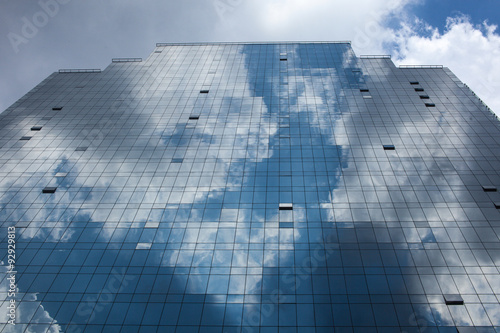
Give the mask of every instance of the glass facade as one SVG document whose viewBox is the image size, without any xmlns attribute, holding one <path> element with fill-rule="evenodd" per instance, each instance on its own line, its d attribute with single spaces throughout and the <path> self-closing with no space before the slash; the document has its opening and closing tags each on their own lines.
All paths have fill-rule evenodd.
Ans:
<svg viewBox="0 0 500 333">
<path fill-rule="evenodd" d="M 500 186 L 500 123 L 470 90 L 445 67 L 396 68 L 388 57 L 356 57 L 348 43 L 321 43 L 159 44 L 148 59 L 116 59 L 104 70 L 65 70 L 53 74 L 0 115 L 0 271 L 0 332 L 479 332 L 500 332 L 500 195 L 495 186 Z"/>
</svg>

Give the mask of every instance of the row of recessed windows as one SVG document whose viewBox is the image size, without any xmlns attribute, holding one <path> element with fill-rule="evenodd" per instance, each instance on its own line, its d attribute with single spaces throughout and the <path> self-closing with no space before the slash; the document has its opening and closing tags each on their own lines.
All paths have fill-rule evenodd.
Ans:
<svg viewBox="0 0 500 333">
<path fill-rule="evenodd" d="M 360 88 L 360 92 L 362 93 L 366 93 L 370 91 L 368 88 Z M 373 97 L 370 95 L 363 95 L 363 98 L 366 99 L 370 99 Z"/>
<path fill-rule="evenodd" d="M 40 131 L 42 128 L 42 126 L 34 126 L 29 130 L 34 131 Z M 27 141 L 31 139 L 33 137 L 29 136 L 23 136 L 19 139 L 22 141 Z"/>
<path fill-rule="evenodd" d="M 34 126 L 29 129 L 32 131 L 39 131 L 44 127 L 40 126 Z M 29 136 L 23 136 L 19 139 L 22 141 L 27 141 L 31 139 L 33 137 Z M 61 106 L 55 106 L 57 107 L 52 107 L 52 110 L 55 111 L 59 111 L 63 109 L 63 107 Z M 42 120 L 49 120 L 52 118 L 50 117 L 43 117 Z"/>
<path fill-rule="evenodd" d="M 493 186 L 482 186 L 484 192 L 497 192 L 497 187 Z M 494 206 L 496 209 L 500 209 L 500 202 L 493 202 Z"/>
<path fill-rule="evenodd" d="M 419 95 L 420 99 L 426 100 L 430 98 L 428 95 L 424 94 L 421 94 Z M 423 92 L 425 91 L 424 88 L 418 87 L 417 87 L 413 89 L 417 92 Z M 425 106 L 428 107 L 435 107 L 435 104 L 430 102 L 425 102 Z M 410 81 L 410 84 L 413 85 L 418 85 L 420 84 L 419 81 Z"/>
</svg>

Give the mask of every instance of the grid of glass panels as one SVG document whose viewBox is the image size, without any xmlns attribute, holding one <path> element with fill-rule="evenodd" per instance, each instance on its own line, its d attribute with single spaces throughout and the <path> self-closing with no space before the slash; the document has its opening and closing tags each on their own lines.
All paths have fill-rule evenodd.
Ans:
<svg viewBox="0 0 500 333">
<path fill-rule="evenodd" d="M 499 174 L 500 123 L 448 69 L 396 68 L 388 58 L 357 59 L 348 43 L 160 44 L 145 62 L 115 62 L 102 72 L 55 73 L 0 115 L 0 228 L 2 272 L 7 273 L 8 227 L 16 227 L 16 326 L 7 323 L 9 274 L 2 274 L 0 297 L 0 332 L 458 332 L 500 332 L 500 219 Z"/>
</svg>

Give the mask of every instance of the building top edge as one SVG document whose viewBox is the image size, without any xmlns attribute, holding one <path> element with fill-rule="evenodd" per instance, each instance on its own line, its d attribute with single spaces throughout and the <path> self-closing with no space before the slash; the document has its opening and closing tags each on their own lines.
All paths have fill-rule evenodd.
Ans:
<svg viewBox="0 0 500 333">
<path fill-rule="evenodd" d="M 268 45 L 271 44 L 351 44 L 351 41 L 279 41 L 273 42 L 275 41 L 269 42 L 200 42 L 178 43 L 173 42 L 171 43 L 156 43 L 156 47 L 171 46 L 182 46 L 213 45 L 246 45 L 251 44 L 253 45 L 264 44 Z"/>
<path fill-rule="evenodd" d="M 400 65 L 399 68 L 402 69 L 444 69 L 444 66 L 442 65 Z"/>
</svg>

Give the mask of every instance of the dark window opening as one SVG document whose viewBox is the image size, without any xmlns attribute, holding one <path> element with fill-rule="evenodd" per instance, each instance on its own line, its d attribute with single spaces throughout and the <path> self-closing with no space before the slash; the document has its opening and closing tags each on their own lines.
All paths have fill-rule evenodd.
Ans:
<svg viewBox="0 0 500 333">
<path fill-rule="evenodd" d="M 395 150 L 395 146 L 393 145 L 383 145 L 383 149 L 386 150 Z"/>
<path fill-rule="evenodd" d="M 208 94 L 209 92 L 209 90 L 200 90 L 200 93 L 203 94 Z"/>
<path fill-rule="evenodd" d="M 464 304 L 464 300 L 463 299 L 460 295 L 456 294 L 452 294 L 450 295 L 443 295 L 445 300 L 445 304 L 448 305 L 462 305 Z"/>
<path fill-rule="evenodd" d="M 42 193 L 55 193 L 57 189 L 57 187 L 45 187 L 42 191 Z"/>
<path fill-rule="evenodd" d="M 414 90 L 417 92 L 422 92 L 425 90 L 422 88 L 415 88 Z"/>
<path fill-rule="evenodd" d="M 189 115 L 189 120 L 198 120 L 199 118 L 199 116 L 197 115 L 191 115 L 190 117 Z"/>
<path fill-rule="evenodd" d="M 53 107 L 52 110 L 57 111 L 63 110 L 61 109 L 64 107 Z"/>
<path fill-rule="evenodd" d="M 410 81 L 410 84 L 413 85 L 418 85 L 419 83 L 419 81 Z"/>
<path fill-rule="evenodd" d="M 425 106 L 428 107 L 435 107 L 435 104 L 433 103 L 425 103 Z"/>
<path fill-rule="evenodd" d="M 494 186 L 482 186 L 484 192 L 497 192 L 497 188 Z"/>
<path fill-rule="evenodd" d="M 40 131 L 42 128 L 42 126 L 33 126 L 32 128 L 31 126 L 31 131 Z"/>
<path fill-rule="evenodd" d="M 279 210 L 293 210 L 293 204 L 291 203 L 280 203 L 279 206 Z"/>
<path fill-rule="evenodd" d="M 431 98 L 427 95 L 420 95 L 420 97 L 419 95 L 420 99 L 427 99 Z"/>
</svg>

